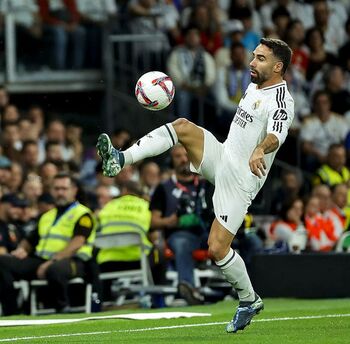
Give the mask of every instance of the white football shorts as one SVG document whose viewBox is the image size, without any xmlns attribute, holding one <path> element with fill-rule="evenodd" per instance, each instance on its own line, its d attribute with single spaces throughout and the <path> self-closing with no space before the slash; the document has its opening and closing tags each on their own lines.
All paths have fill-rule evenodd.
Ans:
<svg viewBox="0 0 350 344">
<path fill-rule="evenodd" d="M 236 234 L 243 221 L 252 200 L 252 194 L 243 190 L 239 187 L 235 176 L 232 171 L 237 163 L 229 159 L 225 152 L 224 145 L 218 141 L 212 133 L 201 127 L 204 132 L 204 147 L 203 158 L 197 170 L 191 163 L 191 171 L 195 172 L 201 175 L 210 182 L 215 185 L 215 189 L 213 199 L 214 212 L 217 220 L 223 226 L 234 235 Z"/>
</svg>

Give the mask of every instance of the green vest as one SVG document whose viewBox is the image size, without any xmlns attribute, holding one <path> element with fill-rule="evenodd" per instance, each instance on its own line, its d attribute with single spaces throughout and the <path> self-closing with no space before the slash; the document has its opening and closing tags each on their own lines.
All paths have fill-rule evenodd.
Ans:
<svg viewBox="0 0 350 344">
<path fill-rule="evenodd" d="M 350 179 L 350 172 L 348 168 L 344 167 L 342 169 L 340 173 L 336 171 L 329 166 L 325 164 L 319 168 L 317 172 L 317 176 L 314 179 L 314 184 L 320 184 L 318 183 L 317 182 L 317 177 L 319 178 L 321 183 L 331 186 L 343 183 L 347 183 Z"/>
<path fill-rule="evenodd" d="M 143 243 L 148 249 L 148 254 L 152 246 L 147 236 L 150 227 L 151 217 L 151 213 L 149 209 L 149 202 L 136 196 L 126 195 L 109 202 L 103 207 L 98 216 L 99 223 L 98 236 L 109 235 L 113 233 L 136 231 L 141 233 Z M 98 264 L 114 261 L 139 261 L 141 256 L 141 250 L 139 246 L 133 246 L 129 246 L 114 248 L 101 248 L 97 255 L 97 260 Z"/>
<path fill-rule="evenodd" d="M 57 208 L 54 208 L 45 213 L 40 217 L 38 225 L 39 237 L 40 237 L 39 242 L 36 247 L 36 255 L 45 259 L 50 259 L 58 252 L 62 251 L 72 239 L 74 231 L 74 228 L 78 220 L 85 214 L 89 213 L 93 217 L 91 210 L 85 206 L 77 202 L 76 202 L 71 206 L 55 221 L 57 212 Z M 77 251 L 75 255 L 85 261 L 91 258 L 92 254 L 93 243 L 95 239 L 95 225 L 85 244 Z"/>
</svg>

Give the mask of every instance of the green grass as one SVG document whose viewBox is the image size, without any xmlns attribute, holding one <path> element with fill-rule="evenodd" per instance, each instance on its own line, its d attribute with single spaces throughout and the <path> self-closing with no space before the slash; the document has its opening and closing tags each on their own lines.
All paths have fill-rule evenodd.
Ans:
<svg viewBox="0 0 350 344">
<path fill-rule="evenodd" d="M 38 326 L 0 327 L 0 344 L 5 339 L 12 339 L 7 343 L 111 343 L 135 343 L 139 344 L 148 343 L 156 344 L 161 343 L 171 344 L 176 343 L 204 343 L 275 344 L 316 344 L 350 343 L 350 316 L 340 317 L 308 319 L 293 319 L 282 321 L 260 321 L 266 319 L 293 317 L 350 314 L 350 299 L 314 300 L 272 299 L 265 299 L 265 309 L 247 329 L 236 334 L 225 334 L 225 324 L 232 316 L 234 309 L 232 302 L 221 302 L 213 305 L 190 307 L 161 309 L 157 311 L 182 311 L 211 313 L 212 317 L 198 317 L 186 319 L 156 320 L 124 320 L 118 319 L 86 321 L 79 323 Z M 86 317 L 85 314 L 63 316 L 19 317 L 0 318 L 0 320 L 15 319 L 40 319 L 76 317 Z M 93 314 L 97 316 L 125 313 L 143 312 L 143 309 Z M 44 337 L 46 336 L 67 334 L 67 337 Z M 176 328 L 154 329 L 167 326 L 179 326 Z M 88 333 L 105 331 L 107 333 L 86 334 Z M 153 328 L 153 330 L 134 331 L 138 329 L 148 329 Z M 25 340 L 17 340 L 22 337 L 31 337 Z M 199 326 L 191 326 L 195 324 Z M 37 338 L 41 336 L 45 338 Z"/>
</svg>

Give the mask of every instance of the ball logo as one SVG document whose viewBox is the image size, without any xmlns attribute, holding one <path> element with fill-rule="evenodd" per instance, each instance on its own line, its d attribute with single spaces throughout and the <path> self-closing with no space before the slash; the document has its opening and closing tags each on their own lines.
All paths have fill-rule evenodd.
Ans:
<svg viewBox="0 0 350 344">
<path fill-rule="evenodd" d="M 287 120 L 287 112 L 283 109 L 280 109 L 276 110 L 276 111 L 273 116 L 273 120 Z"/>
</svg>

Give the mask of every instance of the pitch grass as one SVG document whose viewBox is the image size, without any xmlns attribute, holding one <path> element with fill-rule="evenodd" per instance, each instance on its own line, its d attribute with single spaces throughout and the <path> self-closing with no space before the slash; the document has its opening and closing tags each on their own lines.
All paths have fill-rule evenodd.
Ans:
<svg viewBox="0 0 350 344">
<path fill-rule="evenodd" d="M 0 344 L 5 338 L 12 339 L 6 343 L 109 343 L 135 343 L 139 344 L 150 343 L 154 344 L 163 343 L 171 344 L 176 343 L 203 343 L 276 344 L 317 344 L 350 343 L 350 317 L 341 317 L 306 319 L 294 319 L 283 321 L 255 321 L 245 330 L 235 334 L 225 334 L 225 325 L 220 323 L 227 322 L 232 316 L 237 302 L 226 301 L 204 306 L 159 309 L 154 311 L 182 311 L 211 313 L 212 317 L 198 317 L 186 319 L 158 320 L 124 320 L 120 319 L 88 321 L 80 323 L 38 326 L 0 327 Z M 265 310 L 254 319 L 259 320 L 277 318 L 350 314 L 350 299 L 313 300 L 277 299 L 265 299 Z M 2 320 L 6 319 L 55 318 L 86 317 L 85 314 L 63 316 L 19 317 L 0 318 Z M 139 310 L 99 313 L 95 316 L 138 312 L 145 310 Z M 161 329 L 154 329 L 168 326 L 179 326 L 175 328 Z M 65 337 L 43 337 L 53 335 L 65 335 L 69 335 Z M 153 328 L 154 330 L 146 330 L 134 331 L 138 329 L 148 329 Z M 22 337 L 27 337 L 27 340 L 17 340 Z M 194 327 L 188 327 L 192 324 L 199 324 Z M 90 334 L 94 332 L 103 332 L 107 333 Z"/>
</svg>

